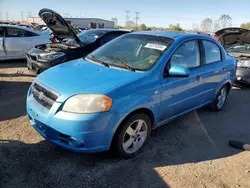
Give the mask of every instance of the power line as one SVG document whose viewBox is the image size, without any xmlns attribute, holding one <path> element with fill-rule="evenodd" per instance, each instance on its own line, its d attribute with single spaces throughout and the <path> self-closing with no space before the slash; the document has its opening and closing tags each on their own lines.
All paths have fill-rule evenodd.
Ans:
<svg viewBox="0 0 250 188">
<path fill-rule="evenodd" d="M 139 16 L 140 12 L 135 12 L 136 16 L 135 19 L 136 25 L 136 29 L 138 29 L 138 20 L 140 19 Z"/>
</svg>

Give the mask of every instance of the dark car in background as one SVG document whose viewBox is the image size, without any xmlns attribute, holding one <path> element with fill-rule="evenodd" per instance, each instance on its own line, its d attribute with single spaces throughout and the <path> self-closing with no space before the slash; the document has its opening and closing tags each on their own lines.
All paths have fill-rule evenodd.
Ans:
<svg viewBox="0 0 250 188">
<path fill-rule="evenodd" d="M 241 28 L 233 27 L 235 28 L 225 28 L 220 30 L 215 33 L 215 37 L 214 38 L 220 41 L 227 51 L 237 58 L 237 63 L 236 82 L 240 83 L 249 84 L 250 84 L 250 30 Z"/>
<path fill-rule="evenodd" d="M 59 64 L 68 61 L 84 57 L 102 45 L 108 42 L 113 39 L 130 32 L 126 30 L 112 29 L 97 29 L 82 31 L 81 33 L 77 34 L 75 30 L 62 18 L 62 16 L 52 10 L 48 9 L 43 9 L 39 11 L 39 15 L 43 20 L 52 32 L 59 42 L 47 44 L 43 44 L 35 46 L 27 52 L 27 63 L 28 69 L 38 74 L 43 71 L 51 67 Z"/>
</svg>

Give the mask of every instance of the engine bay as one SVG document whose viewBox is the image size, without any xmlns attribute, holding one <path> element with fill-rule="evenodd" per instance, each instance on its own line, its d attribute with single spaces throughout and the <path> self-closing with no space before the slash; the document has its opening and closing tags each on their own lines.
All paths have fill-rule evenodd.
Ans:
<svg viewBox="0 0 250 188">
<path fill-rule="evenodd" d="M 38 49 L 43 50 L 49 52 L 57 52 L 67 50 L 73 49 L 79 47 L 75 45 L 71 45 L 60 43 L 53 43 L 51 44 L 46 44 L 38 46 L 37 47 Z"/>
</svg>

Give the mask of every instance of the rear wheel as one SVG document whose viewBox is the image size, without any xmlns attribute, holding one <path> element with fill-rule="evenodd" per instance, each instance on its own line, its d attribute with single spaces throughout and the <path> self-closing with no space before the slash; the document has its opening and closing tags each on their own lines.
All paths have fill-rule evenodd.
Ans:
<svg viewBox="0 0 250 188">
<path fill-rule="evenodd" d="M 147 141 L 149 136 L 150 136 L 151 128 L 152 124 L 150 119 L 146 114 L 140 113 L 141 114 L 136 114 L 130 117 L 123 122 L 121 126 L 123 126 L 118 131 L 116 136 L 115 145 L 119 155 L 122 157 L 126 158 L 130 158 L 136 156 L 140 151 Z"/>
<path fill-rule="evenodd" d="M 216 97 L 212 103 L 211 102 L 210 109 L 213 111 L 218 111 L 222 110 L 226 102 L 228 96 L 228 92 L 229 92 L 227 87 L 225 84 L 219 91 Z"/>
</svg>

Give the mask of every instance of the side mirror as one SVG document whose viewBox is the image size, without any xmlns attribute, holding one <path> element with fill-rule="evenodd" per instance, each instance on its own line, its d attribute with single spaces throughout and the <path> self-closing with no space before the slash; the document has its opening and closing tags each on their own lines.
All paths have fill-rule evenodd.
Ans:
<svg viewBox="0 0 250 188">
<path fill-rule="evenodd" d="M 174 65 L 172 66 L 171 67 L 168 72 L 168 75 L 171 77 L 189 77 L 190 73 L 190 70 L 188 68 L 181 66 Z"/>
</svg>

